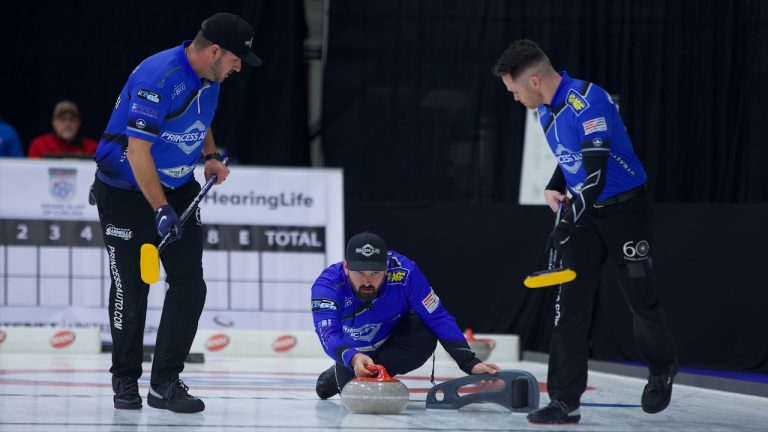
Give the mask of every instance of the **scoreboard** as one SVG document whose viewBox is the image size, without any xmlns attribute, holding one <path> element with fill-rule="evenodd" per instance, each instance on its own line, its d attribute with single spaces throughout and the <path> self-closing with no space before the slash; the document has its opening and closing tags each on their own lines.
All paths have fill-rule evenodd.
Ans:
<svg viewBox="0 0 768 432">
<path fill-rule="evenodd" d="M 308 330 L 312 328 L 309 306 L 311 284 L 324 268 L 343 258 L 343 178 L 340 170 L 239 167 L 234 165 L 227 182 L 213 187 L 201 204 L 204 233 L 203 267 L 208 293 L 200 328 L 232 327 L 246 329 Z M 110 282 L 109 267 L 96 208 L 88 204 L 88 192 L 94 178 L 95 163 L 85 161 L 0 159 L 0 325 L 100 327 L 104 342 L 110 339 L 106 312 Z M 161 269 L 161 280 L 150 288 L 145 343 L 153 344 L 165 291 L 164 274 Z M 202 184 L 202 170 L 199 166 L 195 174 Z"/>
</svg>

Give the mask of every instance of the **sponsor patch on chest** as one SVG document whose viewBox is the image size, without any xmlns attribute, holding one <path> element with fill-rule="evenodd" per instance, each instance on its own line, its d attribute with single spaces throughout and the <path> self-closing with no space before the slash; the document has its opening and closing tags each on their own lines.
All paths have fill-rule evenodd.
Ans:
<svg viewBox="0 0 768 432">
<path fill-rule="evenodd" d="M 374 324 L 367 324 L 360 327 L 354 328 L 346 326 L 343 326 L 343 331 L 349 335 L 353 339 L 360 341 L 365 341 L 369 342 L 373 340 L 373 339 L 381 328 L 381 323 L 376 323 Z"/>
<path fill-rule="evenodd" d="M 391 285 L 398 284 L 403 285 L 406 283 L 409 270 L 404 268 L 393 268 L 388 270 L 386 277 L 387 283 Z"/>
<path fill-rule="evenodd" d="M 581 114 L 585 109 L 589 107 L 589 104 L 585 98 L 577 92 L 571 88 L 566 98 L 566 104 L 573 109 L 577 116 Z"/>
</svg>

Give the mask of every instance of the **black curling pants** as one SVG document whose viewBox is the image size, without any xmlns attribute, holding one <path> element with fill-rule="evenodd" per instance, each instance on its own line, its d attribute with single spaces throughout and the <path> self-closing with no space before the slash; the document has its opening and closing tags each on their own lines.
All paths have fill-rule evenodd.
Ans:
<svg viewBox="0 0 768 432">
<path fill-rule="evenodd" d="M 96 178 L 93 188 L 103 232 L 111 279 L 111 284 L 108 309 L 113 346 L 111 372 L 114 376 L 139 378 L 142 373 L 143 343 L 149 286 L 140 277 L 140 249 L 143 243 L 159 243 L 153 210 L 141 193 L 115 188 Z M 161 261 L 167 274 L 165 298 L 156 340 L 150 384 L 155 388 L 161 384 L 178 378 L 196 333 L 199 319 L 205 302 L 206 292 L 202 269 L 202 229 L 198 211 L 189 217 L 183 228 L 182 238 L 170 243 L 161 254 Z M 174 190 L 166 191 L 166 197 L 179 216 L 200 190 L 199 184 L 194 181 Z"/>
<path fill-rule="evenodd" d="M 375 363 L 383 366 L 391 376 L 407 373 L 420 367 L 429 359 L 436 347 L 437 339 L 430 329 L 424 325 L 416 313 L 409 313 L 393 330 L 386 342 L 373 353 L 364 353 L 371 357 Z M 336 375 L 338 387 L 342 389 L 347 382 L 354 378 L 354 372 L 344 365 L 336 363 Z"/>
<path fill-rule="evenodd" d="M 551 399 L 561 400 L 573 406 L 579 406 L 581 396 L 586 389 L 589 351 L 589 335 L 597 287 L 601 279 L 603 266 L 607 260 L 614 269 L 625 298 L 632 314 L 635 339 L 641 355 L 653 375 L 667 373 L 676 359 L 674 344 L 660 303 L 654 291 L 651 279 L 651 254 L 653 250 L 650 200 L 645 196 L 611 206 L 591 210 L 583 218 L 563 251 L 563 266 L 574 269 L 578 276 L 574 281 L 561 285 L 555 304 L 555 320 L 550 349 L 548 376 L 548 391 Z"/>
</svg>

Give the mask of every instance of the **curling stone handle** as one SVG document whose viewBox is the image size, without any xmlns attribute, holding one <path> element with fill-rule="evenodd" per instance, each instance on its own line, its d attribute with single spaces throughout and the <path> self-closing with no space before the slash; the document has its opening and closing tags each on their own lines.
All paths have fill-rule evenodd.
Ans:
<svg viewBox="0 0 768 432">
<path fill-rule="evenodd" d="M 390 381 L 392 380 L 391 376 L 388 373 L 386 369 L 383 365 L 375 364 L 371 365 L 365 365 L 365 367 L 368 371 L 379 372 L 377 376 L 373 378 L 383 382 Z"/>
</svg>

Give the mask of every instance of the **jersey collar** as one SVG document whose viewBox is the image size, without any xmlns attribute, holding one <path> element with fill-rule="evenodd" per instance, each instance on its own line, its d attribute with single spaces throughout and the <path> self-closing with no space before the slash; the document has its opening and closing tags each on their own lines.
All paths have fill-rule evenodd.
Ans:
<svg viewBox="0 0 768 432">
<path fill-rule="evenodd" d="M 550 103 L 550 105 L 553 111 L 559 111 L 559 109 L 565 103 L 568 92 L 571 86 L 572 79 L 568 75 L 566 71 L 563 71 L 560 73 L 562 78 L 556 90 Z"/>
<path fill-rule="evenodd" d="M 185 51 L 185 48 L 189 46 L 193 42 L 190 40 L 185 40 L 177 49 L 176 54 L 177 60 L 180 66 L 183 70 L 190 82 L 196 83 L 195 89 L 199 89 L 202 85 L 202 81 L 190 64 Z"/>
</svg>

